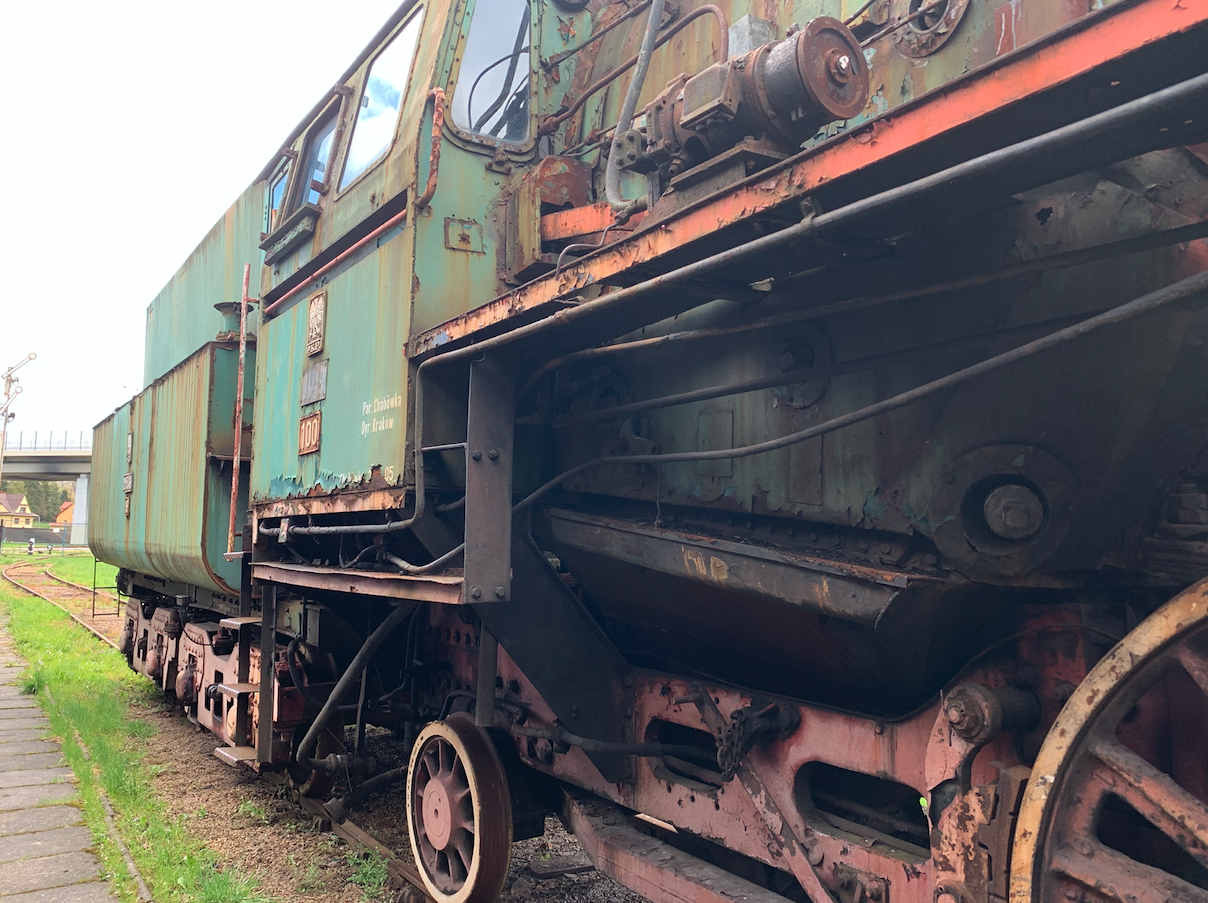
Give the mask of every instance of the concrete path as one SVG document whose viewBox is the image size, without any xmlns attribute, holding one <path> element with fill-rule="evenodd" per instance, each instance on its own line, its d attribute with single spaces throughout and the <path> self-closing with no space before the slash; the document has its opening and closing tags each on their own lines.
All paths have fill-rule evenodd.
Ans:
<svg viewBox="0 0 1208 903">
<path fill-rule="evenodd" d="M 25 663 L 17 654 L 4 625 L 0 623 L 0 903 L 115 903 L 116 897 L 100 877 L 99 862 L 91 850 L 92 839 L 80 809 L 68 804 L 77 797 L 72 770 L 64 765 L 58 741 L 42 739 L 49 725 L 35 699 L 20 693 L 19 678 Z"/>
</svg>

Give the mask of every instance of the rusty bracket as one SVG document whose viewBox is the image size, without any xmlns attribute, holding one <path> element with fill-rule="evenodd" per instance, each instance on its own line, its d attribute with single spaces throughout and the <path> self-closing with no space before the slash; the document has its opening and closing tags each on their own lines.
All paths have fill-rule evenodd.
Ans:
<svg viewBox="0 0 1208 903">
<path fill-rule="evenodd" d="M 466 500 L 464 570 L 464 587 L 467 601 L 474 603 L 506 601 L 510 598 L 511 578 L 512 486 L 515 391 L 512 373 L 493 357 L 471 362 L 466 453 Z"/>
<path fill-rule="evenodd" d="M 840 903 L 889 903 L 889 880 L 841 864 L 835 863 L 833 867 L 833 873 Z"/>
</svg>

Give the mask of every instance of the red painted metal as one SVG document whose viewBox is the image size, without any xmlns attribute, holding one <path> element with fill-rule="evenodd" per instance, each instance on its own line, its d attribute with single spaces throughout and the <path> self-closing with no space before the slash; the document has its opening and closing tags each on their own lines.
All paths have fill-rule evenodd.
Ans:
<svg viewBox="0 0 1208 903">
<path fill-rule="evenodd" d="M 238 556 L 234 553 L 233 546 L 236 529 L 241 457 L 241 439 L 243 428 L 243 409 L 245 366 L 247 343 L 247 316 L 249 303 L 253 300 L 249 298 L 250 273 L 251 263 L 245 265 L 243 278 L 240 317 L 240 336 L 237 381 L 234 414 L 234 431 L 232 461 L 232 482 L 227 549 L 224 557 L 229 560 Z"/>
</svg>

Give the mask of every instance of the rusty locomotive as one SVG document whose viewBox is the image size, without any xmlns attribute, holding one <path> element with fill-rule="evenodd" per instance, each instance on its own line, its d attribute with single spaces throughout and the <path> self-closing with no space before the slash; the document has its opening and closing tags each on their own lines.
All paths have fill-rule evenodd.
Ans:
<svg viewBox="0 0 1208 903">
<path fill-rule="evenodd" d="M 121 567 L 127 658 L 221 741 L 215 753 L 231 764 L 286 771 L 300 789 L 343 810 L 368 793 L 399 784 L 423 892 L 440 903 L 490 902 L 504 887 L 512 841 L 541 832 L 546 814 L 560 812 L 601 870 L 654 901 L 862 903 L 1208 902 L 1208 583 L 1208 355 L 1208 0 L 408 0 L 291 135 L 147 310 L 146 389 L 96 428 L 89 542 L 98 556 Z M 411 747 L 409 766 L 378 774 L 365 750 L 365 725 L 392 727 Z"/>
</svg>

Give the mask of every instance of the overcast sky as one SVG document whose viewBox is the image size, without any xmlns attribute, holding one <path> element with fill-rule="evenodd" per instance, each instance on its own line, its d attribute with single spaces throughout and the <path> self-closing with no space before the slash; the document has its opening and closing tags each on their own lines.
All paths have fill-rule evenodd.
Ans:
<svg viewBox="0 0 1208 903">
<path fill-rule="evenodd" d="M 39 356 L 19 372 L 23 394 L 13 405 L 12 442 L 18 433 L 85 432 L 142 387 L 145 313 L 147 305 L 241 190 L 247 186 L 299 120 L 342 73 L 402 0 L 360 0 L 339 4 L 314 0 L 208 0 L 204 3 L 11 0 L 0 5 L 0 74 L 6 87 L 5 126 L 0 132 L 0 170 L 8 187 L 0 217 L 0 254 L 7 282 L 0 297 L 0 373 L 32 351 Z"/>
</svg>

